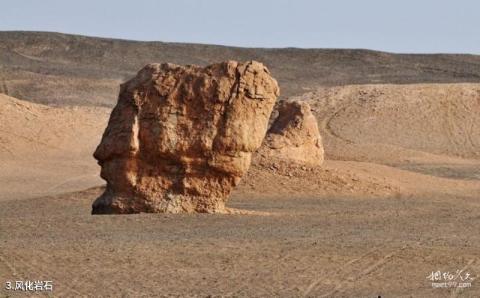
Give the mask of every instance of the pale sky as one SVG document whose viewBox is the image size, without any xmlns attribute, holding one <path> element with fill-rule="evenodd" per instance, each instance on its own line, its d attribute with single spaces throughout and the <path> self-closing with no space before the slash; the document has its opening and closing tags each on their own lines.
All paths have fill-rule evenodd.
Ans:
<svg viewBox="0 0 480 298">
<path fill-rule="evenodd" d="M 0 0 L 0 30 L 51 31 L 96 36 L 139 40 L 215 44 L 249 47 L 349 48 L 362 48 L 394 52 L 413 53 L 465 53 L 480 54 L 480 0 L 338 0 L 334 1 L 310 0 L 209 0 L 172 0 L 168 1 L 136 0 L 127 1 L 117 0 L 80 0 L 76 1 L 56 0 Z"/>
</svg>

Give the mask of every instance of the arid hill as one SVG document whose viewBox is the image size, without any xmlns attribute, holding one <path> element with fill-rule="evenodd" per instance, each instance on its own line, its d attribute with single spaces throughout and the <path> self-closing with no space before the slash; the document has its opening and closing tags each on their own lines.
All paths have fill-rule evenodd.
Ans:
<svg viewBox="0 0 480 298">
<path fill-rule="evenodd" d="M 320 123 L 321 133 L 325 140 L 326 151 L 329 159 L 372 161 L 378 163 L 391 164 L 412 161 L 421 155 L 428 159 L 425 154 L 436 155 L 453 156 L 476 159 L 480 158 L 480 84 L 459 84 L 357 85 L 337 87 L 323 87 L 311 92 L 304 94 L 296 99 L 308 101 Z"/>
<path fill-rule="evenodd" d="M 0 92 L 21 99 L 52 105 L 98 105 L 112 107 L 116 99 L 119 83 L 134 76 L 136 72 L 146 64 L 154 62 L 158 63 L 169 62 L 182 65 L 189 64 L 205 65 L 220 61 L 233 60 L 242 61 L 253 60 L 262 61 L 271 71 L 273 76 L 277 78 L 282 89 L 282 98 L 299 95 L 319 86 L 376 83 L 411 83 L 480 82 L 480 56 L 440 54 L 431 55 L 415 54 L 393 54 L 368 50 L 344 49 L 309 49 L 287 48 L 277 49 L 229 47 L 212 45 L 132 41 L 40 32 L 0 32 Z"/>
<path fill-rule="evenodd" d="M 309 102 L 318 121 L 323 141 L 327 163 L 319 169 L 272 162 L 256 156 L 246 178 L 242 181 L 243 187 L 293 194 L 355 191 L 355 193 L 385 193 L 404 183 L 398 176 L 397 169 L 407 170 L 411 181 L 425 181 L 422 183 L 406 183 L 419 192 L 432 187 L 434 181 L 411 176 L 420 172 L 430 179 L 442 177 L 451 179 L 453 184 L 442 182 L 442 192 L 448 192 L 452 185 L 463 180 L 475 182 L 480 178 L 480 162 L 477 157 L 480 150 L 479 122 L 480 108 L 478 92 L 480 84 L 461 84 L 373 85 L 358 85 L 338 87 L 323 87 L 295 98 Z M 52 107 L 28 102 L 0 95 L 0 115 L 4 124 L 0 130 L 0 160 L 3 166 L 0 178 L 6 187 L 0 188 L 0 200 L 37 196 L 43 194 L 53 194 L 82 189 L 104 183 L 98 176 L 100 170 L 91 156 L 107 123 L 109 109 L 96 107 Z M 383 181 L 387 172 L 393 175 L 387 182 Z"/>
</svg>

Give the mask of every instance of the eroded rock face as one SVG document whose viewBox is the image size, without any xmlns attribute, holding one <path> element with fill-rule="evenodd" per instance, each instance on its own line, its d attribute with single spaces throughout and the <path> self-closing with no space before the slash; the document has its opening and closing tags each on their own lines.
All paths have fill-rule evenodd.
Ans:
<svg viewBox="0 0 480 298">
<path fill-rule="evenodd" d="M 261 154 L 271 157 L 290 160 L 311 166 L 318 166 L 322 164 L 324 160 L 324 152 L 321 135 L 320 135 L 316 118 L 311 112 L 311 109 L 308 103 L 297 101 L 280 101 L 278 108 L 278 115 L 268 132 L 261 150 Z"/>
<path fill-rule="evenodd" d="M 160 212 L 178 213 L 185 212 L 224 212 L 226 200 L 231 190 L 239 181 L 250 165 L 251 155 L 261 145 L 266 132 L 269 118 L 279 92 L 278 84 L 270 75 L 266 67 L 255 61 L 244 63 L 229 61 L 202 68 L 197 66 L 181 66 L 170 64 L 149 64 L 139 71 L 136 77 L 121 85 L 118 102 L 112 113 L 101 142 L 94 154 L 102 168 L 101 177 L 107 181 L 106 191 L 93 204 L 92 214 L 119 213 Z"/>
</svg>

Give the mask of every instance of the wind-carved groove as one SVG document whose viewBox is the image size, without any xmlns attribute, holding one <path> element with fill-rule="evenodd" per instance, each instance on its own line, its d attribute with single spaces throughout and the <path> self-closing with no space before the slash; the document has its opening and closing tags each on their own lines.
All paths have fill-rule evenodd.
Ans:
<svg viewBox="0 0 480 298">
<path fill-rule="evenodd" d="M 343 112 L 347 109 L 349 105 L 345 104 L 341 106 L 341 107 L 334 111 L 334 113 L 329 117 L 328 117 L 323 121 L 322 125 L 325 131 L 332 136 L 348 144 L 353 144 L 354 142 L 339 135 L 332 127 L 332 121 L 336 118 Z"/>
</svg>

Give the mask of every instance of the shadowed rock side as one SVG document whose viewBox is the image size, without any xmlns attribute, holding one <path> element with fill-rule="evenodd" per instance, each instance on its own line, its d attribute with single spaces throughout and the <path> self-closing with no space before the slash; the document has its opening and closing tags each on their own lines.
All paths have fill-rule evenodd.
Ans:
<svg viewBox="0 0 480 298">
<path fill-rule="evenodd" d="M 225 202 L 231 190 L 240 180 L 249 167 L 252 153 L 260 147 L 266 132 L 269 118 L 279 92 L 277 83 L 263 64 L 253 61 L 244 64 L 230 61 L 201 68 L 197 66 L 180 66 L 172 64 L 149 64 L 140 71 L 136 77 L 122 85 L 117 105 L 112 112 L 108 126 L 99 145 L 94 154 L 102 168 L 101 177 L 107 181 L 107 189 L 93 204 L 92 214 L 119 213 L 160 212 L 178 213 L 203 212 L 208 213 L 225 212 Z"/>
<path fill-rule="evenodd" d="M 272 125 L 268 132 L 263 145 L 259 153 L 266 157 L 284 159 L 311 166 L 318 166 L 322 164 L 324 159 L 324 151 L 320 134 L 316 118 L 311 111 L 310 105 L 306 102 L 294 101 L 281 101 L 278 107 L 278 116 Z"/>
</svg>

